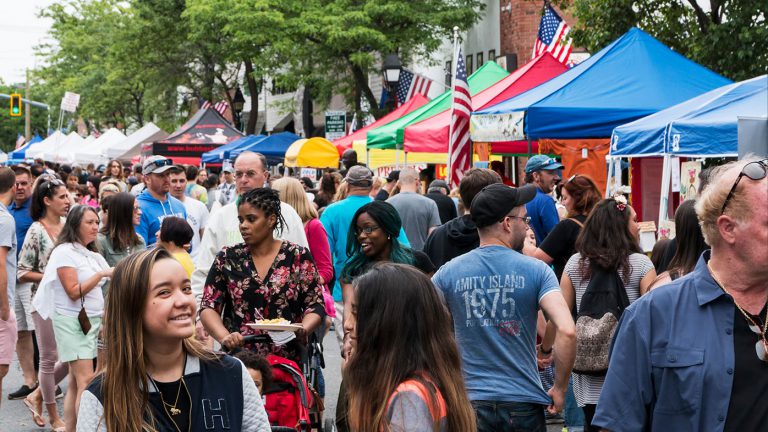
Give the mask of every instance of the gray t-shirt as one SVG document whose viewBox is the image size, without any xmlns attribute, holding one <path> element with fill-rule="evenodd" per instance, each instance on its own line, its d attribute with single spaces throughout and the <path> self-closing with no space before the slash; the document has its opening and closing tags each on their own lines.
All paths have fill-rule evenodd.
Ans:
<svg viewBox="0 0 768 432">
<path fill-rule="evenodd" d="M 6 259 L 5 268 L 7 272 L 7 292 L 9 307 L 13 308 L 16 283 L 17 267 L 17 248 L 16 227 L 14 218 L 9 212 L 4 204 L 0 203 L 0 247 L 4 247 L 8 248 Z"/>
<path fill-rule="evenodd" d="M 404 230 L 413 250 L 421 251 L 428 237 L 429 229 L 440 225 L 440 218 L 438 208 L 434 201 L 422 195 L 412 192 L 401 192 L 385 201 L 395 207 L 401 217 Z"/>
</svg>

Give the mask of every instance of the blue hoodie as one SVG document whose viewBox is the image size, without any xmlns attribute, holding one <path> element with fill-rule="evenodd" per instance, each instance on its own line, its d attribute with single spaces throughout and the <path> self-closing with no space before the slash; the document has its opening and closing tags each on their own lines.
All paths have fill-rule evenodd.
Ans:
<svg viewBox="0 0 768 432">
<path fill-rule="evenodd" d="M 183 203 L 169 194 L 166 194 L 166 200 L 162 202 L 153 197 L 146 188 L 137 198 L 142 213 L 139 224 L 136 228 L 136 232 L 145 240 L 147 247 L 153 246 L 157 241 L 156 234 L 160 229 L 161 222 L 165 217 L 172 216 L 180 217 L 186 220 L 187 216 L 185 207 Z"/>
</svg>

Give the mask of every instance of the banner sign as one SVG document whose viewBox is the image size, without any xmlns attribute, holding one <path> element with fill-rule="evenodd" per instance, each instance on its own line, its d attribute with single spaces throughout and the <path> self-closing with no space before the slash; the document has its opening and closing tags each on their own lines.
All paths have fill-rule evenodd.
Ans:
<svg viewBox="0 0 768 432">
<path fill-rule="evenodd" d="M 525 112 L 520 111 L 504 114 L 472 115 L 470 123 L 470 133 L 472 141 L 481 142 L 498 142 L 519 141 L 525 139 L 524 128 L 524 118 Z"/>
<path fill-rule="evenodd" d="M 325 136 L 330 142 L 346 136 L 346 111 L 325 111 Z"/>
<path fill-rule="evenodd" d="M 143 153 L 147 156 L 152 155 L 152 154 L 165 156 L 169 158 L 178 157 L 199 157 L 204 153 L 215 149 L 221 145 L 217 144 L 177 144 L 155 143 L 143 147 Z"/>
<path fill-rule="evenodd" d="M 404 169 L 405 168 L 410 168 L 415 169 L 417 173 L 427 168 L 427 163 L 422 163 L 414 164 L 408 163 L 410 164 L 390 165 L 379 166 L 376 170 L 376 176 L 386 178 L 391 171 Z"/>
<path fill-rule="evenodd" d="M 682 163 L 681 169 L 682 173 L 682 182 L 680 186 L 681 200 L 696 199 L 700 186 L 699 174 L 702 169 L 702 163 L 697 161 L 690 161 Z"/>
</svg>

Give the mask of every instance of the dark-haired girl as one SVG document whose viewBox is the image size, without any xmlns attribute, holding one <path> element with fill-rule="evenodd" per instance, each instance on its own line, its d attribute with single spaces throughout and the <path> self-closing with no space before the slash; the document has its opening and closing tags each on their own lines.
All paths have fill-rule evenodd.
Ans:
<svg viewBox="0 0 768 432">
<path fill-rule="evenodd" d="M 70 200 L 66 186 L 62 181 L 54 178 L 47 179 L 42 178 L 36 183 L 29 212 L 33 222 L 28 231 L 19 255 L 18 270 L 18 281 L 33 283 L 32 296 L 36 292 L 38 284 L 41 280 L 57 238 L 64 225 L 63 220 L 70 208 Z M 50 424 L 54 430 L 65 426 L 58 413 L 55 398 L 55 383 L 67 375 L 67 364 L 57 364 L 57 350 L 51 318 L 44 319 L 38 312 L 33 310 L 31 314 L 40 354 L 39 387 L 23 401 L 33 411 L 33 419 L 38 426 L 46 426 L 40 414 L 43 403 L 46 407 Z M 24 332 L 29 334 L 29 352 L 33 351 L 31 332 Z M 54 378 L 57 374 L 59 379 Z"/>
<path fill-rule="evenodd" d="M 319 326 L 325 313 L 321 286 L 316 268 L 308 249 L 291 242 L 275 239 L 273 233 L 275 229 L 281 230 L 284 224 L 279 196 L 275 190 L 259 188 L 250 191 L 241 196 L 238 203 L 239 230 L 245 242 L 224 248 L 216 257 L 207 276 L 201 303 L 201 319 L 208 333 L 228 349 L 244 347 L 263 356 L 272 353 L 299 362 L 299 352 L 295 342 L 280 346 L 262 343 L 244 343 L 243 336 L 264 333 L 246 326 L 258 320 L 281 318 L 300 325 L 302 329 L 296 334 L 302 340 Z"/>
<path fill-rule="evenodd" d="M 350 317 L 344 322 L 344 331 L 350 335 L 352 349 L 344 373 L 348 402 L 348 418 L 351 429 L 358 432 L 405 431 L 429 431 L 438 432 L 453 431 L 472 432 L 476 430 L 475 416 L 468 398 L 462 374 L 458 348 L 453 334 L 452 319 L 441 297 L 428 277 L 412 267 L 398 264 L 382 263 L 355 279 Z"/>
<path fill-rule="evenodd" d="M 704 251 L 709 248 L 704 239 L 695 209 L 695 200 L 685 200 L 678 208 L 675 214 L 676 241 L 677 247 L 674 255 L 668 266 L 667 270 L 658 276 L 653 284 L 652 289 L 666 284 L 693 271 L 699 258 Z"/>
<path fill-rule="evenodd" d="M 107 213 L 107 222 L 98 235 L 97 240 L 98 249 L 109 265 L 114 266 L 121 260 L 132 253 L 146 249 L 146 245 L 143 238 L 135 232 L 135 226 L 139 224 L 141 215 L 141 210 L 134 195 L 126 192 L 120 192 L 110 197 Z"/>
<path fill-rule="evenodd" d="M 630 304 L 647 292 L 656 275 L 653 265 L 650 260 L 639 247 L 639 229 L 636 213 L 623 196 L 603 200 L 597 204 L 588 217 L 576 241 L 576 253 L 567 261 L 561 281 L 561 291 L 571 309 L 579 310 L 582 298 L 589 284 L 592 264 L 598 266 L 606 271 L 617 271 L 624 284 Z M 573 385 L 577 403 L 585 411 L 585 430 L 590 431 L 600 429 L 590 426 L 601 391 L 605 377 L 573 373 Z"/>
</svg>

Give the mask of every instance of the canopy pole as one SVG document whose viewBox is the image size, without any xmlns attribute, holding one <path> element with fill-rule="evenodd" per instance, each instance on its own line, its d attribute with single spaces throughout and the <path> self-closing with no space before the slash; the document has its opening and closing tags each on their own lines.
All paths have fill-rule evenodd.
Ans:
<svg viewBox="0 0 768 432">
<path fill-rule="evenodd" d="M 528 138 L 527 141 L 527 149 L 528 157 L 529 159 L 532 155 L 532 143 L 530 138 Z"/>
<path fill-rule="evenodd" d="M 670 186 L 671 169 L 670 158 L 670 154 L 665 154 L 663 158 L 661 193 L 660 198 L 658 224 L 659 230 L 662 226 L 662 222 L 667 219 L 668 205 L 668 198 Z"/>
<path fill-rule="evenodd" d="M 404 151 L 404 165 L 407 165 L 408 164 L 408 160 L 407 158 L 408 152 L 406 151 Z"/>
<path fill-rule="evenodd" d="M 370 150 L 366 145 L 366 166 L 369 167 L 370 167 Z"/>
<path fill-rule="evenodd" d="M 606 157 L 608 165 L 608 171 L 606 187 L 605 194 L 605 198 L 609 198 L 612 194 L 613 190 L 615 188 L 612 184 L 612 179 L 614 179 L 614 162 L 612 156 L 608 155 Z"/>
</svg>

